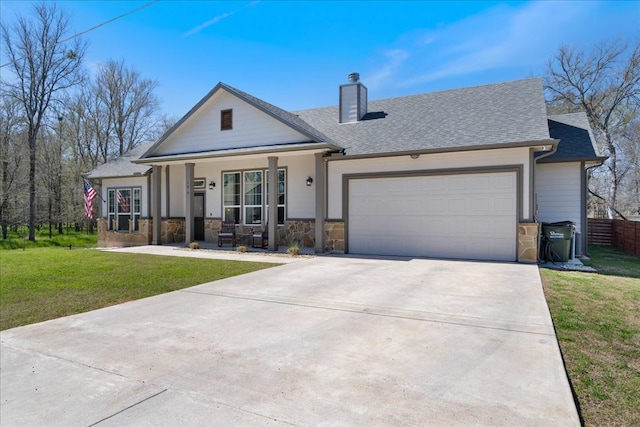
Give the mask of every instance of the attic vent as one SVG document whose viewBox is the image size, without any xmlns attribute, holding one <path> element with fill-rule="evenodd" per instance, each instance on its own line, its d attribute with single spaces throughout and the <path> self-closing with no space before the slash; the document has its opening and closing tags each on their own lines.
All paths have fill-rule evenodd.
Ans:
<svg viewBox="0 0 640 427">
<path fill-rule="evenodd" d="M 229 110 L 222 110 L 221 113 L 221 131 L 228 130 L 232 130 L 233 128 L 232 109 L 227 109 Z"/>
<path fill-rule="evenodd" d="M 339 99 L 340 103 L 339 110 L 339 123 L 350 123 L 360 121 L 367 113 L 367 89 L 359 80 L 359 73 L 354 73 L 348 74 L 348 79 L 349 83 L 341 85 Z"/>
</svg>

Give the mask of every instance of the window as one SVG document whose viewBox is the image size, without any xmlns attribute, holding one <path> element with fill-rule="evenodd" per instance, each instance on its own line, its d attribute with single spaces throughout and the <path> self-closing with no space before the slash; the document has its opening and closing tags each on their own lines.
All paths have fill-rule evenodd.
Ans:
<svg viewBox="0 0 640 427">
<path fill-rule="evenodd" d="M 263 171 L 259 170 L 254 171 L 248 171 L 244 172 L 244 207 L 245 211 L 244 222 L 248 225 L 258 225 L 262 224 L 263 185 L 262 184 Z"/>
<path fill-rule="evenodd" d="M 232 122 L 233 124 L 232 115 L 232 109 L 227 109 L 229 110 L 222 110 L 221 113 L 221 131 L 230 130 L 232 130 Z"/>
<path fill-rule="evenodd" d="M 225 221 L 234 221 L 237 225 L 240 221 L 241 197 L 240 198 L 241 190 L 240 172 L 235 172 L 231 173 L 223 173 L 223 216 Z"/>
<path fill-rule="evenodd" d="M 138 231 L 139 227 L 138 223 L 141 215 L 141 187 L 135 187 L 133 188 L 117 188 L 108 190 L 108 205 L 107 209 L 108 215 L 108 226 L 110 231 Z M 130 230 L 130 220 L 133 220 L 133 230 Z"/>
<path fill-rule="evenodd" d="M 286 170 L 284 169 L 278 169 L 278 186 L 277 205 L 278 211 L 277 216 L 278 220 L 278 224 L 284 224 L 285 210 L 285 192 Z M 267 194 L 266 198 L 267 202 L 266 206 L 267 208 L 267 212 L 266 216 L 268 217 L 268 208 L 269 210 L 268 199 L 269 189 L 268 176 L 267 178 Z M 268 172 L 264 175 L 267 176 Z"/>
<path fill-rule="evenodd" d="M 265 224 L 268 217 L 268 193 L 267 182 L 268 170 L 251 170 L 240 172 L 229 172 L 223 173 L 223 221 L 235 221 L 236 224 L 257 225 Z M 278 224 L 284 224 L 286 203 L 286 169 L 278 169 Z"/>
</svg>

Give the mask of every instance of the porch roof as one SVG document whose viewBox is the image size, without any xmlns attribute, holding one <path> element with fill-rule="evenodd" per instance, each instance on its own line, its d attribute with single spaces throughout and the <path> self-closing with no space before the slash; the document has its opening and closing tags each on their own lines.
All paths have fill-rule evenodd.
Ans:
<svg viewBox="0 0 640 427">
<path fill-rule="evenodd" d="M 136 160 L 153 145 L 153 141 L 140 145 L 128 151 L 121 156 L 99 166 L 84 175 L 88 179 L 95 179 L 136 176 L 149 174 L 151 166 L 137 164 L 133 162 Z"/>
<path fill-rule="evenodd" d="M 227 159 L 231 157 L 263 156 L 272 154 L 282 156 L 313 152 L 322 152 L 341 151 L 340 147 L 328 143 L 306 142 L 294 143 L 263 146 L 256 146 L 239 148 L 215 150 L 211 150 L 193 153 L 185 153 L 136 159 L 131 161 L 138 164 L 160 164 L 182 162 L 188 162 L 205 161 L 223 158 Z"/>
</svg>

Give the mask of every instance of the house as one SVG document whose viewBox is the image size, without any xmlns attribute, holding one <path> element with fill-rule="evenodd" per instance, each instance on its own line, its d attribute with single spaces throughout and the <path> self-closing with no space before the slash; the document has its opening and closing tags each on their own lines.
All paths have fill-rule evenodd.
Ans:
<svg viewBox="0 0 640 427">
<path fill-rule="evenodd" d="M 90 172 L 87 176 L 99 189 L 104 200 L 98 222 L 100 246 L 118 246 L 215 240 L 222 220 L 235 221 L 239 240 L 267 224 L 270 250 L 295 240 L 322 252 L 537 262 L 539 223 L 568 220 L 576 223 L 576 253 L 586 252 L 586 169 L 605 160 L 597 154 L 587 119 L 583 113 L 547 116 L 541 79 L 537 78 L 445 91 L 369 101 L 366 87 L 353 72 L 346 83 L 338 86 L 338 105 L 295 112 L 286 111 L 221 82 L 160 138 Z"/>
</svg>

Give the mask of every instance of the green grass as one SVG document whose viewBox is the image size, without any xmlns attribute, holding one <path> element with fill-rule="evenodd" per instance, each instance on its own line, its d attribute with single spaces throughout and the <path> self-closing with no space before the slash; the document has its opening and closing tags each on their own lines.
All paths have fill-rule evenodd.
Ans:
<svg viewBox="0 0 640 427">
<path fill-rule="evenodd" d="M 40 231 L 36 231 L 36 241 L 28 241 L 28 227 L 19 227 L 17 231 L 13 232 L 8 232 L 7 239 L 0 238 L 0 250 L 21 249 L 28 249 L 42 247 L 67 247 L 70 245 L 75 248 L 80 247 L 95 247 L 97 244 L 97 233 L 90 234 L 86 232 L 77 232 L 72 228 L 63 228 L 63 234 L 59 235 L 56 229 L 52 230 L 52 236 L 50 240 L 48 227 L 41 227 Z"/>
<path fill-rule="evenodd" d="M 110 253 L 93 249 L 37 248 L 25 250 L 0 251 L 0 330 L 47 320 L 150 296 L 271 267 L 273 264 L 174 257 L 134 254 Z"/>
<path fill-rule="evenodd" d="M 590 247 L 591 265 L 602 270 L 600 274 L 556 271 L 545 269 L 541 270 L 545 294 L 552 316 L 569 377 L 579 402 L 582 416 L 587 426 L 621 426 L 640 425 L 640 259 L 609 248 Z"/>
<path fill-rule="evenodd" d="M 640 278 L 640 258 L 616 248 L 597 246 L 589 246 L 589 252 L 591 259 L 584 261 L 584 264 L 594 267 L 602 274 L 614 276 L 629 277 Z"/>
</svg>

